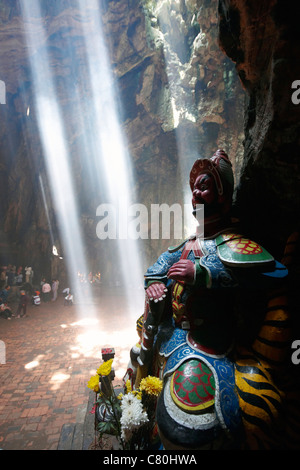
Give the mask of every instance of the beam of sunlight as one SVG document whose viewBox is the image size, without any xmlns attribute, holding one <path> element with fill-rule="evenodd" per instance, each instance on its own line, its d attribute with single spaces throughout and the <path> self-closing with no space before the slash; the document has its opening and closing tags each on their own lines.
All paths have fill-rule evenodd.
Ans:
<svg viewBox="0 0 300 470">
<path fill-rule="evenodd" d="M 118 91 L 114 85 L 114 80 L 112 74 L 101 21 L 101 12 L 98 8 L 98 15 L 93 16 L 94 25 L 93 29 L 85 19 L 86 1 L 78 0 L 77 4 L 82 16 L 81 24 L 85 41 L 86 55 L 89 73 L 90 87 L 92 92 L 91 111 L 91 132 L 89 136 L 90 144 L 89 149 L 93 154 L 90 159 L 95 173 L 99 179 L 98 184 L 106 188 L 106 196 L 108 200 L 98 202 L 101 203 L 109 203 L 113 205 L 121 216 L 126 218 L 126 210 L 131 205 L 133 200 L 136 196 L 133 191 L 134 185 L 134 179 L 131 160 L 128 151 L 128 145 L 120 125 L 117 106 L 118 98 Z M 127 232 L 118 236 L 118 252 L 115 256 L 119 261 L 123 284 L 127 293 L 133 288 L 142 285 L 143 279 L 143 271 L 141 265 L 138 241 L 131 239 Z M 96 6 L 99 2 L 89 2 L 89 4 Z M 134 294 L 130 301 L 138 299 Z M 139 311 L 143 308 L 141 303 Z"/>
<path fill-rule="evenodd" d="M 102 329 L 97 329 L 93 328 L 77 335 L 77 346 L 73 348 L 71 354 L 73 358 L 80 357 L 92 357 L 99 360 L 99 365 L 102 363 L 101 348 L 108 347 L 113 347 L 115 350 L 115 357 L 113 362 L 113 366 L 115 373 L 116 380 L 121 380 L 124 376 L 127 369 L 129 357 L 129 352 L 131 348 L 137 341 L 137 333 L 130 323 L 127 328 L 120 330 L 116 329 L 113 331 L 108 332 Z"/>
<path fill-rule="evenodd" d="M 41 189 L 42 194 L 42 198 L 45 211 L 48 225 L 49 231 L 50 232 L 51 244 L 53 247 L 54 243 L 54 239 L 52 227 L 50 219 L 49 212 L 48 204 L 46 198 L 43 180 L 41 175 L 39 175 L 39 181 Z"/>
<path fill-rule="evenodd" d="M 78 285 L 76 285 L 78 269 L 84 272 L 87 272 L 85 261 L 84 253 L 76 201 L 68 155 L 68 150 L 66 146 L 66 138 L 63 132 L 63 124 L 61 120 L 57 103 L 53 101 L 55 95 L 50 98 L 39 95 L 37 98 L 38 110 L 41 113 L 40 118 L 40 128 L 42 140 L 46 157 L 47 170 L 52 186 L 52 192 L 60 229 L 63 239 L 64 255 L 67 260 L 67 264 L 72 284 L 76 286 L 76 301 L 83 304 L 82 291 Z"/>
<path fill-rule="evenodd" d="M 82 354 L 86 357 L 90 356 L 90 352 L 95 348 L 99 348 L 99 344 L 101 344 L 101 347 L 116 347 L 116 345 L 126 346 L 130 348 L 137 342 L 137 335 L 136 331 L 129 325 L 127 326 L 129 327 L 125 329 L 112 331 L 108 333 L 106 330 L 98 329 L 91 329 L 81 333 L 77 337 L 77 341 L 80 347 L 79 348 Z M 127 357 L 127 363 L 128 361 L 128 355 Z"/>
<path fill-rule="evenodd" d="M 35 99 L 35 103 L 40 135 L 53 200 L 64 248 L 64 253 L 72 289 L 76 291 L 76 300 L 80 307 L 84 301 L 78 281 L 77 271 L 82 270 L 87 273 L 78 212 L 72 176 L 72 170 L 70 162 L 70 154 L 60 109 L 47 54 L 45 34 L 43 28 L 44 23 L 41 13 L 32 18 L 31 11 L 33 5 L 35 12 L 40 12 L 39 0 L 28 1 L 22 0 L 21 5 L 27 44 L 32 51 L 37 50 L 39 40 L 45 47 L 39 51 L 39 56 L 33 53 L 30 56 L 30 63 L 33 80 Z M 34 29 L 31 24 L 32 20 L 36 24 Z"/>
<path fill-rule="evenodd" d="M 59 372 L 55 372 L 50 379 L 49 382 L 51 385 L 50 389 L 54 391 L 59 389 L 61 385 L 61 384 L 70 379 L 70 374 L 66 374 L 58 371 Z"/>
<path fill-rule="evenodd" d="M 71 323 L 71 326 L 93 326 L 99 323 L 99 320 L 98 320 L 94 318 L 82 318 L 81 320 Z"/>
<path fill-rule="evenodd" d="M 40 354 L 42 355 L 39 355 L 30 362 L 26 364 L 25 364 L 24 368 L 27 370 L 33 369 L 34 368 L 40 365 L 40 361 L 46 356 L 44 354 Z"/>
<path fill-rule="evenodd" d="M 197 131 L 195 127 L 192 133 L 192 137 L 186 138 L 186 130 L 180 124 L 184 122 L 196 123 L 196 119 L 191 111 L 194 107 L 192 96 L 189 96 L 186 90 L 184 91 L 185 95 L 183 105 L 181 105 L 183 92 L 180 78 L 184 77 L 185 64 L 182 63 L 179 57 L 174 58 L 174 53 L 172 50 L 172 44 L 167 43 L 170 39 L 170 35 L 161 35 L 164 45 L 164 54 L 169 87 L 171 98 L 171 108 L 173 112 L 173 125 L 175 130 L 178 150 L 179 174 L 179 186 L 181 183 L 181 189 L 183 196 L 184 204 L 191 207 L 190 214 L 187 214 L 184 229 L 186 237 L 195 232 L 197 224 L 196 220 L 192 214 L 191 195 L 189 184 L 189 173 L 191 168 L 188 167 L 189 163 L 193 163 L 199 156 L 195 142 L 197 141 Z M 158 19 L 162 29 L 168 31 L 170 20 L 170 15 L 168 3 L 163 0 L 158 0 L 155 5 L 154 13 Z M 184 38 L 182 38 L 181 48 L 183 53 L 183 58 L 186 55 Z"/>
</svg>

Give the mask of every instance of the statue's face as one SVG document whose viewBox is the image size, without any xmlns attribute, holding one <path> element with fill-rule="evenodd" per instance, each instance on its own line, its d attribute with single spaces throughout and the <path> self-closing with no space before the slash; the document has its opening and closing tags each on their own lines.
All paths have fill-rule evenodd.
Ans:
<svg viewBox="0 0 300 470">
<path fill-rule="evenodd" d="M 192 202 L 194 209 L 197 205 L 204 204 L 206 207 L 214 205 L 217 201 L 217 190 L 215 182 L 213 176 L 209 174 L 201 174 L 196 178 L 192 194 Z"/>
</svg>

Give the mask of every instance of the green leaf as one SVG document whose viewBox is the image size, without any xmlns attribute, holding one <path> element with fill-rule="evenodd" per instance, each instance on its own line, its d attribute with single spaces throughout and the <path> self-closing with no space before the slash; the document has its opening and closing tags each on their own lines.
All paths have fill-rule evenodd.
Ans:
<svg viewBox="0 0 300 470">
<path fill-rule="evenodd" d="M 115 423 L 111 422 L 100 422 L 98 425 L 98 431 L 102 434 L 111 434 L 116 435 L 116 428 Z"/>
</svg>

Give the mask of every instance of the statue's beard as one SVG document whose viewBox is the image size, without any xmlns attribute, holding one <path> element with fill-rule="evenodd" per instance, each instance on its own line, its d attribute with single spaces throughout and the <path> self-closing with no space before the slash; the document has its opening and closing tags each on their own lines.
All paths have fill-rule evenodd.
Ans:
<svg viewBox="0 0 300 470">
<path fill-rule="evenodd" d="M 198 236 L 202 237 L 211 236 L 221 230 L 223 226 L 228 223 L 228 219 L 227 214 L 222 210 L 224 209 L 222 204 L 214 203 L 209 205 L 197 204 L 197 206 L 193 206 L 193 214 L 197 221 L 198 225 L 196 231 Z"/>
<path fill-rule="evenodd" d="M 216 217 L 221 216 L 222 212 L 222 207 L 218 202 L 214 202 L 211 204 L 207 205 L 201 204 L 193 205 L 193 210 L 192 214 L 198 221 L 199 217 L 199 213 L 204 220 L 216 216 Z"/>
</svg>

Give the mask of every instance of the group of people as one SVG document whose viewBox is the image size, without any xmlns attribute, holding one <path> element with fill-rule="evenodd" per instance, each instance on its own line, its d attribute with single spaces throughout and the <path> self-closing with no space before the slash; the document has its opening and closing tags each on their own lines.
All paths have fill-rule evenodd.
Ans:
<svg viewBox="0 0 300 470">
<path fill-rule="evenodd" d="M 10 320 L 12 316 L 12 314 L 11 310 L 8 305 L 8 299 L 10 287 L 9 285 L 6 285 L 4 289 L 3 287 L 0 291 L 0 317 L 2 317 Z"/>
<path fill-rule="evenodd" d="M 27 283 L 32 284 L 33 280 L 34 272 L 32 266 L 25 266 L 25 269 L 21 266 L 17 267 L 11 263 L 6 266 L 1 266 L 0 271 L 0 281 L 6 285 L 12 286 L 16 285 L 21 287 L 23 283 Z"/>
<path fill-rule="evenodd" d="M 11 308 L 8 303 L 8 299 L 11 287 L 10 285 L 6 285 L 0 292 L 0 317 L 10 320 L 13 316 L 17 318 L 20 318 L 26 315 L 27 306 L 30 300 L 30 298 L 25 290 L 20 290 L 20 294 L 17 308 L 15 316 L 12 312 Z"/>
<path fill-rule="evenodd" d="M 51 286 L 50 283 L 45 279 L 47 278 L 42 278 L 41 283 L 41 295 L 42 299 L 44 302 L 55 301 L 57 300 L 59 287 L 59 281 L 58 279 L 54 279 L 53 278 Z M 69 287 L 67 287 L 61 292 L 64 296 L 64 305 L 73 305 L 73 295 Z M 51 299 L 51 295 L 52 293 L 52 297 Z"/>
<path fill-rule="evenodd" d="M 35 289 L 32 284 L 32 280 L 33 272 L 32 268 L 25 268 L 25 282 L 18 283 L 17 276 L 21 275 L 23 280 L 22 267 L 21 267 L 16 270 L 14 266 L 8 265 L 10 266 L 2 266 L 0 280 L 0 317 L 9 320 L 13 317 L 18 318 L 23 318 L 26 314 L 28 303 L 38 306 L 43 302 L 57 301 L 59 286 L 59 279 L 53 279 L 51 283 L 46 280 L 46 278 L 42 278 L 39 289 Z M 14 315 L 8 301 L 9 295 L 12 289 L 18 297 L 18 302 L 16 312 Z M 64 305 L 73 305 L 73 295 L 69 287 L 62 291 L 64 298 Z M 12 271 L 14 274 L 14 280 L 9 275 Z M 20 286 L 20 288 L 15 288 L 12 286 Z"/>
<path fill-rule="evenodd" d="M 50 286 L 50 283 L 45 279 L 47 278 L 42 278 L 40 285 L 41 285 L 42 300 L 46 302 L 52 301 L 56 301 L 57 299 L 58 290 L 59 284 L 59 280 L 55 279 L 52 280 L 52 284 Z M 52 293 L 52 297 L 51 299 L 51 295 Z"/>
</svg>

